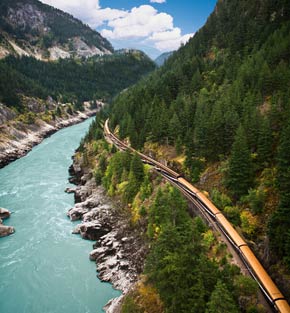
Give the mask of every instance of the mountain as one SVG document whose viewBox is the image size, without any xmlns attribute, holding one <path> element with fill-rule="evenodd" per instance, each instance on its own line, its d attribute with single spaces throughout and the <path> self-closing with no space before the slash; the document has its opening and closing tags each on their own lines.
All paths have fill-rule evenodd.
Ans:
<svg viewBox="0 0 290 313">
<path fill-rule="evenodd" d="M 290 299 L 288 276 L 290 271 L 290 195 L 289 191 L 290 171 L 289 147 L 290 101 L 290 2 L 286 0 L 243 0 L 219 0 L 214 10 L 203 27 L 160 68 L 139 83 L 118 96 L 112 105 L 110 121 L 112 128 L 118 125 L 119 136 L 130 140 L 133 147 L 147 151 L 159 146 L 149 155 L 159 155 L 163 161 L 166 157 L 160 152 L 175 149 L 175 154 L 168 152 L 167 162 L 208 192 L 213 201 L 252 244 L 254 249 L 275 279 L 286 296 Z"/>
<path fill-rule="evenodd" d="M 71 102 L 72 103 L 87 101 L 98 99 L 109 100 L 119 92 L 135 83 L 143 76 L 155 69 L 155 63 L 146 55 L 140 51 L 129 51 L 121 54 L 115 54 L 91 57 L 85 60 L 69 59 L 62 59 L 52 62 L 44 62 L 28 56 L 17 57 L 10 55 L 0 61 L 0 68 L 1 72 L 0 81 L 0 102 L 21 112 L 27 110 L 23 97 L 33 97 L 45 100 L 50 97 L 63 103 Z"/>
<path fill-rule="evenodd" d="M 154 61 L 158 67 L 162 66 L 165 62 L 174 52 L 175 51 L 169 51 L 171 52 L 166 52 L 157 57 Z"/>
<path fill-rule="evenodd" d="M 70 15 L 35 0 L 1 0 L 0 7 L 0 149 L 0 166 L 18 157 L 31 148 L 27 141 L 20 149 L 20 142 L 25 134 L 30 138 L 39 138 L 34 143 L 38 142 L 52 127 L 56 129 L 71 122 L 81 119 L 95 112 L 98 100 L 109 101 L 118 93 L 133 84 L 156 67 L 154 62 L 141 51 L 130 50 L 115 54 L 111 44 L 98 33 Z"/>
<path fill-rule="evenodd" d="M 33 56 L 41 60 L 55 60 L 61 58 L 78 57 L 89 57 L 95 55 L 113 54 L 113 48 L 109 42 L 98 33 L 72 16 L 59 10 L 35 0 L 1 0 L 0 7 L 0 58 L 9 54 L 16 55 Z"/>
</svg>

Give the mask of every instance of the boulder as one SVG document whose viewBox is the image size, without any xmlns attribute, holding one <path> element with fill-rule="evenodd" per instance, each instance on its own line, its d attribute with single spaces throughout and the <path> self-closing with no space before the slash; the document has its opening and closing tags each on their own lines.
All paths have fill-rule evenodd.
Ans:
<svg viewBox="0 0 290 313">
<path fill-rule="evenodd" d="M 10 214 L 9 210 L 8 210 L 4 208 L 0 208 L 0 217 L 1 219 L 5 219 L 9 218 L 11 214 Z"/>
<path fill-rule="evenodd" d="M 85 239 L 93 240 L 97 240 L 102 236 L 106 234 L 111 231 L 112 228 L 108 225 L 103 225 L 98 222 L 98 221 L 95 221 L 91 222 L 86 222 L 80 225 L 80 233 L 82 238 Z"/>
<path fill-rule="evenodd" d="M 70 209 L 67 213 L 67 215 L 70 219 L 71 221 L 80 220 L 84 214 L 88 212 L 88 208 L 80 206 L 78 206 L 76 205 L 75 207 Z"/>
<path fill-rule="evenodd" d="M 75 188 L 73 188 L 67 187 L 65 190 L 66 193 L 75 193 Z"/>
<path fill-rule="evenodd" d="M 15 232 L 14 228 L 11 226 L 6 226 L 1 224 L 0 227 L 0 237 L 4 237 L 9 235 Z"/>
</svg>

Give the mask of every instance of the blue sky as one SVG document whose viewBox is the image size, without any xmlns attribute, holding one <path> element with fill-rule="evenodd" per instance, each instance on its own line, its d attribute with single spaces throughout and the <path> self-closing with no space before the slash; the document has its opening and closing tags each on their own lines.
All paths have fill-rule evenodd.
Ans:
<svg viewBox="0 0 290 313">
<path fill-rule="evenodd" d="M 142 0 L 40 0 L 43 2 L 70 13 L 101 33 L 106 38 L 111 42 L 115 49 L 124 48 L 135 48 L 143 50 L 153 59 L 162 53 L 178 49 L 181 43 L 186 43 L 204 23 L 214 8 L 216 0 Z"/>
</svg>

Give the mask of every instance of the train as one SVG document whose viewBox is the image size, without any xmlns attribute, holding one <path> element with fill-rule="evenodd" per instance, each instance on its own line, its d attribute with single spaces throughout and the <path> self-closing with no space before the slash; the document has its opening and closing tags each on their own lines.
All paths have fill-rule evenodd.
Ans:
<svg viewBox="0 0 290 313">
<path fill-rule="evenodd" d="M 104 136 L 107 138 L 121 150 L 128 150 L 139 155 L 143 162 L 151 165 L 159 172 L 170 180 L 187 194 L 194 198 L 206 212 L 216 223 L 219 228 L 232 244 L 237 251 L 252 276 L 257 282 L 260 288 L 277 312 L 284 313 L 290 313 L 290 307 L 287 301 L 283 295 L 259 261 L 243 238 L 239 234 L 223 214 L 205 195 L 205 194 L 191 184 L 181 175 L 163 164 L 149 157 L 127 145 L 111 132 L 109 128 L 109 119 L 107 119 L 104 124 Z"/>
</svg>

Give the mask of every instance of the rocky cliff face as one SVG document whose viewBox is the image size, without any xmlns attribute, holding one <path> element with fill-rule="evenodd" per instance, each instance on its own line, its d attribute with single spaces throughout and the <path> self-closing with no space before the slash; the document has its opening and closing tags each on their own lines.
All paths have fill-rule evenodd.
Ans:
<svg viewBox="0 0 290 313">
<path fill-rule="evenodd" d="M 70 15 L 40 2 L 36 0 L 17 0 L 13 1 L 7 0 L 2 0 L 0 6 L 0 59 L 10 54 L 32 56 L 44 60 L 55 60 L 61 58 L 78 57 L 88 57 L 98 55 L 111 54 L 113 49 L 110 43 L 98 33 Z"/>
</svg>

